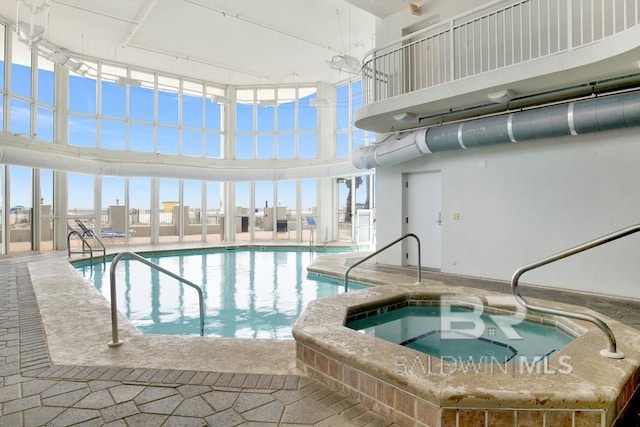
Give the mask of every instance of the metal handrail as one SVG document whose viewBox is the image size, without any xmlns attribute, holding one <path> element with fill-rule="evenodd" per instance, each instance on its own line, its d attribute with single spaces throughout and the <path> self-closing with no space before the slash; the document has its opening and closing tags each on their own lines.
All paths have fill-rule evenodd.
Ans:
<svg viewBox="0 0 640 427">
<path fill-rule="evenodd" d="M 102 248 L 104 254 L 105 252 L 106 254 L 106 248 L 104 244 L 100 238 L 94 233 L 94 231 L 86 227 L 82 221 L 78 219 L 74 220 L 82 230 L 82 235 L 83 237 L 88 235 L 88 236 L 92 238 L 99 243 Z"/>
<path fill-rule="evenodd" d="M 413 237 L 416 239 L 418 250 L 417 283 L 421 283 L 421 245 L 420 240 L 416 234 L 412 233 L 407 233 L 399 238 L 361 259 L 353 264 L 346 270 L 344 282 L 345 286 L 345 292 L 349 291 L 348 290 L 348 277 L 351 270 L 361 264 L 373 257 L 389 248 L 399 242 L 409 237 Z"/>
<path fill-rule="evenodd" d="M 110 284 L 111 306 L 112 341 L 108 343 L 109 347 L 118 347 L 124 342 L 118 338 L 117 303 L 116 282 L 116 278 L 115 274 L 117 265 L 120 260 L 125 257 L 129 257 L 139 261 L 193 288 L 198 292 L 199 299 L 200 319 L 200 335 L 204 337 L 204 311 L 203 292 L 199 286 L 184 278 L 152 262 L 133 252 L 121 252 L 114 257 L 110 268 Z"/>
<path fill-rule="evenodd" d="M 620 359 L 624 358 L 624 354 L 617 350 L 616 338 L 614 334 L 607 324 L 597 317 L 587 314 L 568 311 L 559 309 L 547 308 L 528 304 L 520 294 L 518 290 L 518 281 L 523 274 L 534 269 L 554 262 L 630 235 L 640 231 L 640 224 L 637 224 L 584 243 L 520 268 L 513 275 L 511 281 L 511 286 L 513 294 L 517 301 L 527 309 L 538 312 L 584 320 L 592 323 L 599 327 L 606 336 L 608 341 L 608 348 L 601 350 L 600 354 L 610 358 Z"/>
<path fill-rule="evenodd" d="M 80 254 L 84 255 L 88 251 L 90 255 L 90 266 L 93 267 L 93 248 L 89 242 L 84 238 L 84 235 L 75 230 L 71 229 L 68 233 L 67 238 L 67 243 L 68 255 L 70 258 L 71 254 Z M 80 252 L 71 250 L 71 235 L 77 235 L 81 239 L 82 243 L 82 251 Z M 103 262 L 105 262 L 106 252 L 104 245 L 102 246 L 103 258 Z M 87 248 L 85 251 L 85 247 Z"/>
</svg>

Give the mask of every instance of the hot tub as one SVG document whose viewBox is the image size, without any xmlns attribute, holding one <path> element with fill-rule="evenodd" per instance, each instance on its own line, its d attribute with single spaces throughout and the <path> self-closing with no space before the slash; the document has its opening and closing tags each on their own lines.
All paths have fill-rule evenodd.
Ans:
<svg viewBox="0 0 640 427">
<path fill-rule="evenodd" d="M 514 317 L 519 310 L 515 300 L 510 296 L 461 287 L 452 288 L 433 282 L 428 284 L 386 285 L 317 300 L 309 304 L 292 329 L 296 344 L 298 367 L 306 373 L 401 425 L 412 426 L 462 426 L 473 425 L 504 426 L 523 425 L 542 426 L 557 425 L 610 426 L 621 413 L 638 385 L 640 338 L 637 331 L 611 319 L 603 318 L 616 334 L 620 348 L 628 357 L 619 360 L 602 357 L 599 352 L 607 344 L 602 332 L 590 323 L 547 316 L 525 315 L 527 321 L 554 327 L 574 339 L 541 359 L 513 358 L 506 364 L 499 358 L 440 357 L 426 353 L 346 327 L 347 321 L 354 321 L 406 307 L 426 308 L 441 304 L 444 300 L 476 305 L 480 300 L 483 312 Z M 537 301 L 542 305 L 594 313 L 590 310 L 564 304 Z"/>
</svg>

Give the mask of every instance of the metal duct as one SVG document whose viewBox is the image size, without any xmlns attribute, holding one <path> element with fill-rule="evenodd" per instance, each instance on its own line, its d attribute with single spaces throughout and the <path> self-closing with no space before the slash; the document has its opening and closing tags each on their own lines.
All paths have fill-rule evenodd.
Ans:
<svg viewBox="0 0 640 427">
<path fill-rule="evenodd" d="M 362 146 L 357 150 L 353 151 L 351 157 L 351 161 L 354 166 L 360 169 L 366 169 L 396 164 L 407 160 L 405 156 L 412 156 L 409 158 L 414 158 L 431 152 L 426 144 L 426 128 L 418 131 L 411 133 L 400 139 L 374 146 Z M 379 150 L 379 149 L 383 144 L 385 149 Z"/>
<path fill-rule="evenodd" d="M 398 140 L 365 147 L 360 147 L 352 152 L 351 159 L 353 165 L 358 168 L 371 168 L 398 164 L 431 153 L 548 138 L 582 134 L 636 126 L 640 126 L 640 92 L 629 93 L 596 98 L 577 102 L 573 102 L 486 118 L 428 128 L 414 132 Z"/>
</svg>

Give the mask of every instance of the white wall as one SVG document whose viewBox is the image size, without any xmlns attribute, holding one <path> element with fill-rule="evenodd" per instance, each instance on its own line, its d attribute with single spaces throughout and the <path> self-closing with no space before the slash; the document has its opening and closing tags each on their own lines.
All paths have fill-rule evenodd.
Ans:
<svg viewBox="0 0 640 427">
<path fill-rule="evenodd" d="M 640 145 L 639 130 L 635 128 L 581 136 L 551 139 L 428 155 L 394 167 L 377 169 L 378 186 L 377 229 L 379 247 L 402 235 L 402 173 L 439 170 L 442 174 L 442 271 L 452 273 L 508 281 L 517 268 L 570 247 L 636 223 L 640 223 Z M 607 245 L 525 274 L 521 282 L 637 298 L 640 294 L 640 232 Z M 402 261 L 400 247 L 378 256 L 378 262 L 400 265 Z M 460 213 L 460 220 L 453 220 L 453 213 Z"/>
<path fill-rule="evenodd" d="M 408 2 L 406 9 L 397 12 L 382 20 L 376 21 L 376 46 L 382 46 L 392 42 L 402 37 L 402 29 L 415 25 L 424 20 L 437 15 L 440 21 L 444 21 L 448 19 L 480 6 L 492 2 L 489 0 L 428 0 L 423 2 L 416 1 L 412 2 L 418 4 L 422 7 L 422 12 L 418 16 L 411 14 Z"/>
</svg>

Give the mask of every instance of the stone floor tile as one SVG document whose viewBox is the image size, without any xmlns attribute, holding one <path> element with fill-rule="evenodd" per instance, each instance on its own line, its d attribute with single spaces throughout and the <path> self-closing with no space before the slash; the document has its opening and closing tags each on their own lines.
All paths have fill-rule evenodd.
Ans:
<svg viewBox="0 0 640 427">
<path fill-rule="evenodd" d="M 218 412 L 226 410 L 232 407 L 235 402 L 238 398 L 239 394 L 238 392 L 224 391 L 213 391 L 208 393 L 203 394 L 202 397 Z"/>
<path fill-rule="evenodd" d="M 118 385 L 118 386 L 110 388 L 109 392 L 116 403 L 121 403 L 125 401 L 132 400 L 142 392 L 145 388 L 145 386 L 133 385 Z"/>
<path fill-rule="evenodd" d="M 209 374 L 206 372 L 196 372 L 196 374 L 189 380 L 189 384 L 192 385 L 198 385 L 202 384 L 202 383 L 207 376 Z"/>
<path fill-rule="evenodd" d="M 182 371 L 181 371 L 171 370 L 173 371 L 169 371 L 169 372 L 163 380 L 163 383 L 168 384 L 175 383 L 182 373 Z"/>
<path fill-rule="evenodd" d="M 20 398 L 21 396 L 21 384 L 14 384 L 9 386 L 1 388 L 0 391 L 0 403 L 2 403 Z"/>
<path fill-rule="evenodd" d="M 297 390 L 279 390 L 273 393 L 274 397 L 286 405 L 307 397 L 301 391 Z"/>
<path fill-rule="evenodd" d="M 359 405 L 354 405 L 347 409 L 342 412 L 341 411 L 341 415 L 345 417 L 346 419 L 351 420 L 360 416 L 367 411 L 363 406 Z"/>
<path fill-rule="evenodd" d="M 125 418 L 136 414 L 140 412 L 134 403 L 130 401 L 128 401 L 106 408 L 102 409 L 100 412 L 105 422 L 111 422 L 116 420 Z"/>
<path fill-rule="evenodd" d="M 41 426 L 46 425 L 50 421 L 56 417 L 66 409 L 62 407 L 55 407 L 43 406 L 30 409 L 23 412 L 23 419 L 24 427 Z"/>
<path fill-rule="evenodd" d="M 244 412 L 266 404 L 275 400 L 275 398 L 269 394 L 249 393 L 241 393 L 236 401 L 233 405 L 233 409 L 242 414 Z"/>
<path fill-rule="evenodd" d="M 39 395 L 35 395 L 27 397 L 16 399 L 3 403 L 2 411 L 5 415 L 23 411 L 28 409 L 37 407 L 41 406 L 41 400 Z"/>
<path fill-rule="evenodd" d="M 229 384 L 233 377 L 233 374 L 226 373 L 222 373 L 217 380 L 215 385 L 225 387 Z"/>
<path fill-rule="evenodd" d="M 147 403 L 138 406 L 141 412 L 149 413 L 164 414 L 170 415 L 181 404 L 183 400 L 181 396 L 177 395 L 167 397 Z"/>
<path fill-rule="evenodd" d="M 335 412 L 327 408 L 320 405 L 317 401 L 308 398 L 304 398 L 286 406 L 283 413 L 282 418 L 282 423 L 292 423 L 313 424 L 318 422 L 335 414 Z"/>
<path fill-rule="evenodd" d="M 16 413 L 8 415 L 1 416 L 0 419 L 0 427 L 10 427 L 21 426 L 23 423 L 23 416 L 21 412 L 16 412 Z"/>
<path fill-rule="evenodd" d="M 172 415 L 185 416 L 198 417 L 202 418 L 211 415 L 216 412 L 201 396 L 196 396 L 184 400 L 174 411 Z"/>
<path fill-rule="evenodd" d="M 276 423 L 280 421 L 282 417 L 284 410 L 284 405 L 278 401 L 274 401 L 258 407 L 248 411 L 241 413 L 242 417 L 248 421 L 261 422 L 271 422 Z"/>
<path fill-rule="evenodd" d="M 163 427 L 192 427 L 190 426 L 197 427 L 207 425 L 207 423 L 203 419 L 195 417 L 171 416 L 164 422 Z"/>
<path fill-rule="evenodd" d="M 237 426 L 245 423 L 245 420 L 236 412 L 232 409 L 227 409 L 227 410 L 220 412 L 205 418 L 206 423 L 211 426 L 230 427 Z"/>
<path fill-rule="evenodd" d="M 41 393 L 56 384 L 56 381 L 50 380 L 43 380 L 36 379 L 22 383 L 22 395 L 26 397 L 26 396 L 30 396 L 33 394 L 37 394 Z M 1 389 L 0 392 L 1 395 Z"/>
<path fill-rule="evenodd" d="M 355 426 L 360 425 L 368 427 L 387 427 L 391 425 L 391 422 L 380 415 L 373 412 L 369 410 L 361 415 L 351 420 L 351 423 L 355 425 Z"/>
<path fill-rule="evenodd" d="M 188 385 L 182 385 L 177 388 L 177 390 L 184 398 L 188 398 L 206 393 L 212 390 L 211 388 L 206 386 Z"/>
<path fill-rule="evenodd" d="M 165 421 L 168 417 L 168 415 L 150 414 L 141 413 L 134 415 L 130 416 L 124 419 L 128 427 L 140 427 L 161 426 Z"/>
<path fill-rule="evenodd" d="M 218 379 L 221 374 L 219 373 L 209 373 L 203 381 L 201 385 L 206 385 L 210 386 L 215 385 Z"/>
<path fill-rule="evenodd" d="M 245 374 L 235 374 L 227 386 L 232 387 L 241 388 L 243 385 L 246 379 L 247 375 Z"/>
<path fill-rule="evenodd" d="M 284 386 L 286 381 L 286 377 L 281 375 L 274 375 L 271 382 L 270 387 L 272 389 L 282 389 Z"/>
<path fill-rule="evenodd" d="M 74 405 L 75 407 L 89 409 L 101 409 L 113 406 L 115 402 L 112 397 L 108 390 L 102 390 L 89 394 Z"/>
<path fill-rule="evenodd" d="M 332 392 L 326 396 L 321 399 L 317 400 L 319 401 L 317 402 L 326 407 L 329 407 L 336 404 L 342 400 L 346 397 L 340 393 L 336 392 Z"/>
<path fill-rule="evenodd" d="M 178 394 L 177 390 L 173 388 L 167 387 L 162 387 L 148 386 L 137 395 L 134 399 L 134 403 L 138 405 L 143 404 L 154 401 L 174 395 Z"/>
<path fill-rule="evenodd" d="M 90 381 L 88 384 L 91 391 L 98 391 L 108 389 L 117 386 L 121 384 L 119 381 L 97 380 L 93 380 L 95 381 Z"/>
<path fill-rule="evenodd" d="M 119 419 L 121 420 L 116 420 L 112 422 L 102 424 L 101 427 L 127 427 L 127 423 L 123 420 Z"/>
<path fill-rule="evenodd" d="M 167 377 L 170 372 L 171 371 L 165 370 L 158 370 L 149 381 L 149 382 L 153 384 L 153 383 L 157 384 L 158 383 L 164 383 L 164 379 Z"/>
<path fill-rule="evenodd" d="M 94 410 L 75 408 L 68 408 L 55 418 L 48 423 L 48 427 L 64 427 L 87 422 L 93 419 L 100 419 L 100 415 L 98 411 Z"/>
<path fill-rule="evenodd" d="M 176 382 L 179 384 L 187 384 L 195 374 L 195 372 L 191 371 L 185 371 L 177 378 Z"/>
<path fill-rule="evenodd" d="M 41 395 L 42 398 L 46 398 L 58 395 L 63 394 L 81 389 L 88 389 L 86 383 L 73 381 L 58 381 L 56 384 L 42 392 Z"/>
<path fill-rule="evenodd" d="M 67 393 L 61 394 L 46 398 L 43 398 L 42 403 L 49 406 L 55 406 L 72 407 L 78 402 L 90 393 L 86 387 L 85 389 L 76 390 Z"/>
</svg>

